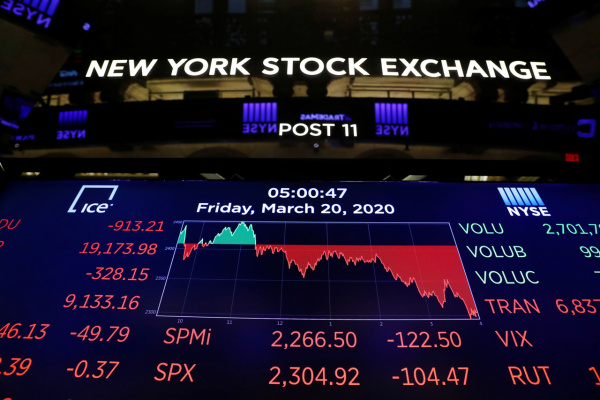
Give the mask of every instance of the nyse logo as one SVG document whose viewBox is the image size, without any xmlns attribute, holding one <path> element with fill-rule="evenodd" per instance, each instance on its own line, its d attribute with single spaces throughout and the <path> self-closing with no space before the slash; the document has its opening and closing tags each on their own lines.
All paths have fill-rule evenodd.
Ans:
<svg viewBox="0 0 600 400">
<path fill-rule="evenodd" d="M 0 5 L 0 9 L 3 9 L 45 28 L 45 29 L 49 28 L 51 22 L 57 8 L 61 0 L 21 0 L 17 1 L 13 0 L 3 0 Z"/>
<path fill-rule="evenodd" d="M 375 134 L 381 136 L 409 136 L 408 117 L 408 104 L 404 103 L 375 103 L 375 117 L 376 129 Z"/>
<path fill-rule="evenodd" d="M 269 103 L 243 103 L 243 134 L 257 134 L 272 133 L 276 134 L 278 131 L 278 126 L 277 122 L 278 116 L 278 105 L 274 102 Z"/>
<path fill-rule="evenodd" d="M 106 202 L 97 201 L 101 199 L 105 201 L 112 201 L 116 193 L 119 186 L 117 185 L 83 185 L 70 207 L 67 213 L 76 213 L 76 212 L 93 214 L 98 213 L 104 213 L 113 205 Z M 78 204 L 83 196 L 84 200 L 81 201 L 83 204 L 80 209 Z M 90 201 L 84 203 L 85 200 Z"/>
<path fill-rule="evenodd" d="M 58 129 L 56 140 L 61 140 L 86 139 L 86 132 L 85 128 L 87 122 L 88 110 L 78 110 L 76 111 L 67 111 L 59 113 Z"/>
<path fill-rule="evenodd" d="M 506 206 L 510 216 L 533 216 L 537 217 L 542 216 L 546 217 L 551 216 L 539 194 L 535 188 L 517 188 L 499 187 L 498 190 Z"/>
</svg>

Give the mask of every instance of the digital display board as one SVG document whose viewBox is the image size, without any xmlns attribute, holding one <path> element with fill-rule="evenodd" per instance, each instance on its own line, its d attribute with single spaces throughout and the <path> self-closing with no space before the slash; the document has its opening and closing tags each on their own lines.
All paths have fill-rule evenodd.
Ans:
<svg viewBox="0 0 600 400">
<path fill-rule="evenodd" d="M 600 394 L 600 350 L 598 343 L 600 296 L 600 186 L 545 184 L 469 184 L 362 182 L 309 183 L 172 181 L 156 182 L 116 181 L 13 181 L 0 196 L 0 302 L 0 399 L 196 399 L 200 398 L 321 399 L 407 398 L 464 399 L 597 398 Z"/>
</svg>

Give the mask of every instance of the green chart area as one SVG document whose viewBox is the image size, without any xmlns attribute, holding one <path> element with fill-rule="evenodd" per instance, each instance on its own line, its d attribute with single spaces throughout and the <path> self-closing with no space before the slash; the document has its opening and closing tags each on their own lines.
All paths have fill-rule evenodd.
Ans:
<svg viewBox="0 0 600 400">
<path fill-rule="evenodd" d="M 229 226 L 225 228 L 211 240 L 205 243 L 203 237 L 197 244 L 201 246 L 218 245 L 256 245 L 256 237 L 252 225 L 247 225 L 243 222 L 240 222 L 233 232 Z M 178 244 L 184 245 L 186 244 L 187 224 L 179 235 Z"/>
</svg>

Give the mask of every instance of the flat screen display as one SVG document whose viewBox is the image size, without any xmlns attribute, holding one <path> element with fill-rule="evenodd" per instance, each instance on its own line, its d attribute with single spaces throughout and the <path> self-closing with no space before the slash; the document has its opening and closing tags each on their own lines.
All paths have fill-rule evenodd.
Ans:
<svg viewBox="0 0 600 400">
<path fill-rule="evenodd" d="M 600 186 L 545 184 L 467 184 L 368 182 L 267 182 L 13 181 L 0 194 L 0 399 L 197 399 L 201 398 L 314 399 L 420 399 L 532 399 L 597 398 L 600 394 L 600 349 L 598 342 L 600 310 Z"/>
</svg>

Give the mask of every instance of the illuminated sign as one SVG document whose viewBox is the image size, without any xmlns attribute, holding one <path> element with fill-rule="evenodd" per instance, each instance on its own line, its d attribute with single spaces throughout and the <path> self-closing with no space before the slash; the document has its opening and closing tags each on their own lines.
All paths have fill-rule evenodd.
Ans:
<svg viewBox="0 0 600 400">
<path fill-rule="evenodd" d="M 523 80 L 550 80 L 545 62 L 490 60 L 481 61 L 473 60 L 464 61 L 458 60 L 414 59 L 408 60 L 404 58 L 382 58 L 373 63 L 367 58 L 334 58 L 327 60 L 311 57 L 302 59 L 298 57 L 276 58 L 270 57 L 263 60 L 261 65 L 253 65 L 252 58 L 237 59 L 217 58 L 207 59 L 199 58 L 174 60 L 167 59 L 173 77 L 180 76 L 196 77 L 201 76 L 250 76 L 252 71 L 257 75 L 273 76 L 280 74 L 290 76 L 318 76 L 326 73 L 333 76 L 368 76 L 372 74 L 386 76 L 445 78 L 465 77 L 469 78 L 475 76 L 493 79 L 504 79 L 515 78 Z M 85 77 L 133 77 L 139 74 L 145 77 L 149 75 L 155 66 L 159 63 L 159 59 L 147 60 L 122 60 L 91 61 Z M 374 68 L 372 64 L 379 64 L 379 69 Z M 163 60 L 160 64 L 166 64 Z"/>
<path fill-rule="evenodd" d="M 11 141 L 17 142 L 26 141 L 31 141 L 35 140 L 35 135 L 31 134 L 32 135 L 16 135 L 11 137 Z"/>
<path fill-rule="evenodd" d="M 281 136 L 289 134 L 299 137 L 317 137 L 321 136 L 330 137 L 340 126 L 334 122 L 347 122 L 353 119 L 343 114 L 307 113 L 300 114 L 299 120 L 304 121 L 329 121 L 326 123 L 317 122 L 311 123 L 286 123 L 284 122 L 278 123 L 278 105 L 275 101 L 265 103 L 244 103 L 242 107 L 243 109 L 243 118 L 242 116 L 243 128 L 242 132 L 244 135 L 251 134 L 277 134 Z M 344 137 L 357 137 L 358 133 L 356 124 L 346 124 L 341 124 Z"/>
<path fill-rule="evenodd" d="M 468 78 L 477 75 L 484 78 L 498 78 L 496 77 L 508 78 L 513 77 L 524 80 L 529 80 L 533 78 L 540 80 L 548 80 L 552 78 L 546 75 L 545 63 L 541 62 L 536 62 L 514 61 L 507 64 L 504 60 L 496 62 L 489 60 L 485 60 L 485 68 L 475 60 L 470 60 L 466 66 L 459 60 L 454 61 L 429 59 L 424 60 L 414 59 L 408 61 L 402 58 L 397 59 L 391 58 L 382 58 L 381 63 L 383 76 L 400 76 L 400 72 L 396 70 L 399 60 L 404 69 L 401 76 L 427 77 L 436 78 L 442 77 L 449 78 L 455 76 Z"/>
<path fill-rule="evenodd" d="M 579 119 L 575 124 L 571 123 L 553 123 L 537 121 L 529 122 L 505 121 L 491 121 L 487 123 L 489 129 L 510 130 L 539 131 L 552 132 L 565 132 L 569 133 L 576 132 L 579 138 L 590 139 L 595 137 L 597 124 L 597 120 L 585 118 L 583 119 Z"/>
<path fill-rule="evenodd" d="M 314 123 L 310 124 L 300 123 L 293 124 L 287 123 L 279 123 L 279 136 L 282 136 L 286 134 L 292 134 L 298 137 L 302 137 L 306 136 L 317 137 L 323 136 L 327 137 L 331 137 L 333 133 L 339 126 L 334 123 Z M 341 125 L 344 137 L 358 137 L 358 129 L 357 124 L 346 124 Z"/>
<path fill-rule="evenodd" d="M 60 72 L 59 70 L 59 75 L 61 78 L 72 77 L 76 77 L 78 76 L 78 72 L 75 70 L 61 70 Z"/>
<path fill-rule="evenodd" d="M 56 10 L 61 0 L 21 0 L 17 1 L 13 0 L 3 0 L 0 5 L 0 9 L 3 9 L 36 24 L 45 28 L 49 28 Z"/>
<path fill-rule="evenodd" d="M 507 208 L 509 215 L 514 216 L 550 216 L 544 203 L 537 191 L 536 188 L 517 188 L 499 187 L 498 190 Z"/>
<path fill-rule="evenodd" d="M 85 81 L 81 80 L 76 80 L 74 81 L 53 82 L 48 85 L 49 88 L 56 88 L 73 87 L 77 87 L 85 85 Z"/>
<path fill-rule="evenodd" d="M 590 128 L 589 129 L 586 133 L 582 130 L 578 130 L 577 133 L 578 137 L 583 138 L 591 138 L 595 137 L 596 130 L 597 124 L 597 120 L 593 119 L 581 119 L 577 122 L 577 126 L 580 127 L 588 126 Z"/>
<path fill-rule="evenodd" d="M 270 133 L 277 133 L 278 131 L 277 119 L 278 107 L 276 102 L 271 102 L 267 103 L 243 103 L 243 134 Z"/>
<path fill-rule="evenodd" d="M 580 157 L 578 153 L 565 153 L 565 161 L 568 162 L 578 162 L 580 161 Z"/>
<path fill-rule="evenodd" d="M 88 111 L 86 110 L 80 110 L 76 111 L 67 111 L 59 113 L 59 120 L 56 140 L 62 140 L 85 139 L 86 135 L 85 124 L 86 126 Z"/>
<path fill-rule="evenodd" d="M 358 125 L 345 123 L 339 125 L 339 122 L 345 122 L 352 121 L 352 118 L 343 114 L 306 113 L 300 115 L 301 123 L 279 123 L 279 137 L 288 134 L 298 137 L 319 137 L 323 136 L 328 138 L 333 136 L 334 132 L 343 133 L 344 137 L 358 137 Z M 319 121 L 311 123 L 304 123 L 307 121 Z M 320 121 L 328 121 L 324 123 Z"/>
<path fill-rule="evenodd" d="M 408 119 L 408 104 L 404 103 L 375 103 L 375 111 L 376 135 L 393 136 L 409 136 Z"/>
<path fill-rule="evenodd" d="M 83 86 L 86 82 L 82 79 L 78 79 L 80 73 L 74 69 L 72 70 L 60 70 L 58 76 L 55 82 L 51 82 L 48 86 L 50 88 L 55 88 L 76 87 Z"/>
</svg>

